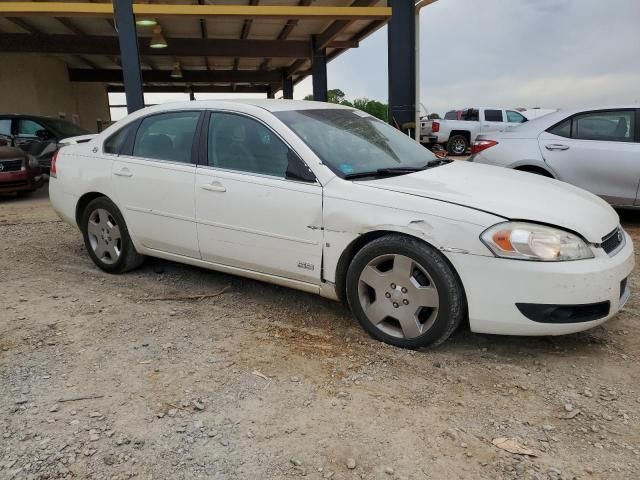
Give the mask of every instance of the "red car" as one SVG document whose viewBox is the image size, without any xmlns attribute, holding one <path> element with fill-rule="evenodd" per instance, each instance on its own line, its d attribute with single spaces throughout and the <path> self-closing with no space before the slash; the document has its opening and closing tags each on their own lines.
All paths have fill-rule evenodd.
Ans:
<svg viewBox="0 0 640 480">
<path fill-rule="evenodd" d="M 30 193 L 43 186 L 44 180 L 38 160 L 34 157 L 17 148 L 0 145 L 0 193 Z"/>
</svg>

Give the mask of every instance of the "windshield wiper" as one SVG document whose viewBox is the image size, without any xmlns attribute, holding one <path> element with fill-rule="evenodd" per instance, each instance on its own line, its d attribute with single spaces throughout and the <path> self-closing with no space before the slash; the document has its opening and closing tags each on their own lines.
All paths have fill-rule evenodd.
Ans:
<svg viewBox="0 0 640 480">
<path fill-rule="evenodd" d="M 346 174 L 343 178 L 348 180 L 361 178 L 398 175 L 408 174 L 432 168 L 452 162 L 450 159 L 436 159 L 429 162 L 423 166 L 419 167 L 404 166 L 383 168 L 380 168 L 374 171 L 359 172 L 350 174 Z"/>
</svg>

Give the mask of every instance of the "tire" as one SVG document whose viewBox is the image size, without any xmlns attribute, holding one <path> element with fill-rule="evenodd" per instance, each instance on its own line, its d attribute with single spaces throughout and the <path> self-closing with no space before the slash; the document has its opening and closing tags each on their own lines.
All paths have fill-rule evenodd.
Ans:
<svg viewBox="0 0 640 480">
<path fill-rule="evenodd" d="M 363 328 L 374 338 L 397 347 L 413 349 L 422 347 L 439 345 L 449 337 L 466 317 L 466 298 L 459 277 L 443 256 L 434 248 L 417 239 L 400 235 L 388 235 L 375 240 L 363 247 L 354 257 L 347 271 L 346 296 L 350 309 Z"/>
<path fill-rule="evenodd" d="M 136 268 L 143 263 L 144 257 L 137 252 L 130 238 L 126 224 L 119 210 L 113 202 L 106 197 L 100 197 L 91 201 L 86 207 L 82 214 L 80 224 L 83 235 L 85 246 L 90 257 L 96 265 L 104 271 L 110 273 L 123 273 Z"/>
<path fill-rule="evenodd" d="M 453 135 L 447 143 L 447 151 L 449 155 L 456 156 L 464 155 L 469 147 L 469 140 L 465 136 L 461 135 Z"/>
</svg>

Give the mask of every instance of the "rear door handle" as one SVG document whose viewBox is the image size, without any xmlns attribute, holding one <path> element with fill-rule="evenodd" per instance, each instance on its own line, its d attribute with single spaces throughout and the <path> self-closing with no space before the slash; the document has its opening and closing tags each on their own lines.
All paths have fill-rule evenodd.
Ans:
<svg viewBox="0 0 640 480">
<path fill-rule="evenodd" d="M 558 144 L 548 144 L 544 146 L 546 147 L 545 148 L 550 151 L 564 151 L 569 149 L 570 147 L 566 145 Z"/>
<path fill-rule="evenodd" d="M 127 168 L 123 168 L 114 172 L 114 175 L 124 177 L 132 177 L 133 175 L 133 173 Z"/>
<path fill-rule="evenodd" d="M 214 183 L 206 184 L 202 184 L 201 188 L 208 191 L 217 192 L 226 192 L 226 188 L 221 184 L 218 182 L 212 182 Z"/>
</svg>

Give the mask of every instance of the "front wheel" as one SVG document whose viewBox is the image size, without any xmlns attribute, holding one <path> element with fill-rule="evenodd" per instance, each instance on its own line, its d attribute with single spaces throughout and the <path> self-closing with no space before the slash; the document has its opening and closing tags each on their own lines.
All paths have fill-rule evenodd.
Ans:
<svg viewBox="0 0 640 480">
<path fill-rule="evenodd" d="M 103 270 L 110 273 L 122 273 L 133 269 L 142 264 L 144 257 L 137 253 L 131 240 L 124 220 L 119 210 L 114 203 L 105 197 L 100 197 L 91 201 L 84 210 L 81 220 L 81 227 L 86 248 L 91 258 L 96 265 Z"/>
<path fill-rule="evenodd" d="M 440 253 L 428 245 L 416 239 L 398 235 L 391 235 L 374 240 L 357 253 L 348 269 L 346 287 L 349 306 L 359 322 L 368 333 L 378 340 L 403 348 L 414 348 L 437 345 L 445 341 L 458 326 L 466 315 L 466 301 L 462 285 L 456 273 Z"/>
</svg>

